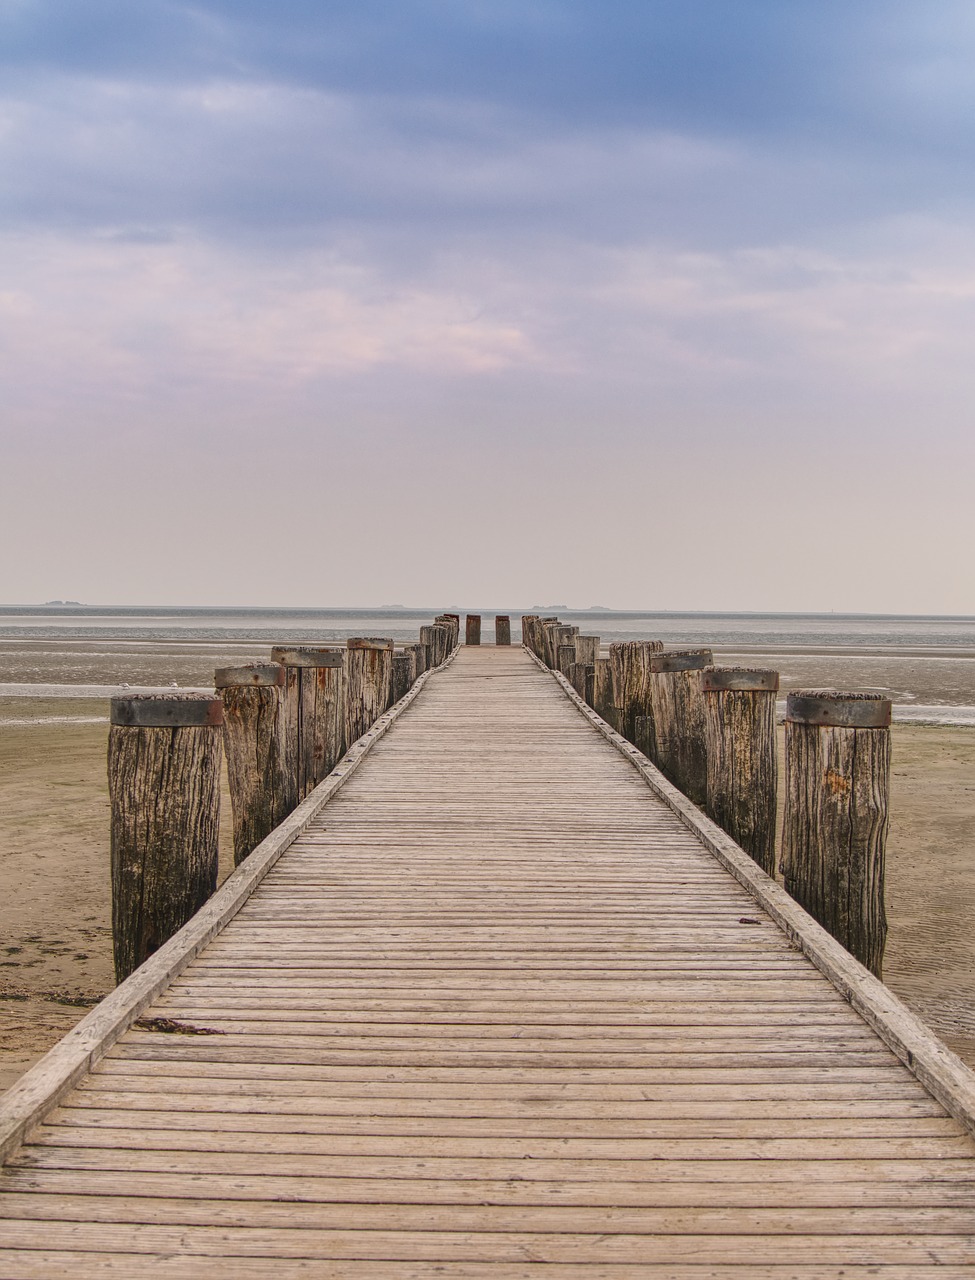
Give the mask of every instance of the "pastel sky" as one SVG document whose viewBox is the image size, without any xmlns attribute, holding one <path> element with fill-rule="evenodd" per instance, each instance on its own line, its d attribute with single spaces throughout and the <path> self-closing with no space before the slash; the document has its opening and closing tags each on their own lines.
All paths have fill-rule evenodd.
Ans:
<svg viewBox="0 0 975 1280">
<path fill-rule="evenodd" d="M 623 608 L 975 613 L 975 349 L 975 7 L 967 0 L 570 0 L 0 0 L 0 537 L 0 600 L 323 605 L 424 602 L 601 604 Z"/>
</svg>

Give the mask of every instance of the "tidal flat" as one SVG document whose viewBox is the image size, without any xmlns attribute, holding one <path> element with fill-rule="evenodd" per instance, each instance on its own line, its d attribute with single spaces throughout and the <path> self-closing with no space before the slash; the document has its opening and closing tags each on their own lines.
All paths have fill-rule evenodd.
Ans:
<svg viewBox="0 0 975 1280">
<path fill-rule="evenodd" d="M 2 679 L 66 687 L 74 696 L 0 696 L 0 1089 L 8 1086 L 113 987 L 107 777 L 108 699 L 77 696 L 86 684 L 209 685 L 214 666 L 262 659 L 267 648 L 251 643 L 101 645 L 19 641 L 0 646 Z M 887 875 L 888 940 L 884 979 L 973 1068 L 975 1064 L 975 933 L 970 926 L 975 903 L 975 727 L 895 723 Z M 750 654 L 735 660 L 781 668 L 784 684 L 893 685 L 908 670 L 878 656 Z M 918 700 L 948 702 L 970 694 L 975 661 L 956 657 L 928 660 L 904 688 Z M 233 865 L 229 797 L 224 784 L 221 829 L 221 879 Z M 864 663 L 877 664 L 875 677 L 864 682 Z"/>
</svg>

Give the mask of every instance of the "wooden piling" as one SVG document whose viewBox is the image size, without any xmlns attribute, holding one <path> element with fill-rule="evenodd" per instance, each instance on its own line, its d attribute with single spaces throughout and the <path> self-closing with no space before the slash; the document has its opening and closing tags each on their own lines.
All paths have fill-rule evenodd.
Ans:
<svg viewBox="0 0 975 1280">
<path fill-rule="evenodd" d="M 574 643 L 571 642 L 567 643 L 560 643 L 557 648 L 556 669 L 569 680 L 571 668 L 576 663 L 576 653 Z"/>
<path fill-rule="evenodd" d="M 111 858 L 115 979 L 122 981 L 175 934 L 212 895 L 217 883 L 223 707 L 218 696 L 175 694 L 114 697 L 111 706 L 108 758 L 108 774 L 111 815 Z"/>
<path fill-rule="evenodd" d="M 576 662 L 594 665 L 600 654 L 600 636 L 591 636 L 575 635 L 574 640 Z"/>
<path fill-rule="evenodd" d="M 409 690 L 413 682 L 413 659 L 411 654 L 407 652 L 394 653 L 392 669 L 392 692 L 391 697 L 392 703 L 398 702 Z"/>
<path fill-rule="evenodd" d="M 637 715 L 635 719 L 635 733 L 634 744 L 642 754 L 651 759 L 653 747 L 653 739 L 652 728 L 653 722 L 652 717 L 645 715 Z"/>
<path fill-rule="evenodd" d="M 348 638 L 345 658 L 346 692 L 345 706 L 346 746 L 352 746 L 392 704 L 392 674 L 394 643 L 392 639 L 373 637 Z"/>
<path fill-rule="evenodd" d="M 468 614 L 466 618 L 466 625 L 465 640 L 467 645 L 472 646 L 478 646 L 481 642 L 481 616 L 476 614 Z"/>
<path fill-rule="evenodd" d="M 774 874 L 776 800 L 777 786 L 775 701 L 780 679 L 777 672 L 769 670 L 710 667 L 703 670 L 701 677 L 705 711 L 706 752 L 706 808 L 710 817 L 730 835 L 769 875 Z"/>
<path fill-rule="evenodd" d="M 591 705 L 600 717 L 615 730 L 618 726 L 618 721 L 616 709 L 613 700 L 612 659 L 599 657 L 593 665 L 594 669 L 593 689 Z"/>
<path fill-rule="evenodd" d="M 338 646 L 316 647 L 294 647 L 280 646 L 272 649 L 272 659 L 285 667 L 285 732 L 293 744 L 288 756 L 292 759 L 298 799 L 303 799 L 329 774 L 343 754 L 346 744 L 346 691 L 345 678 L 346 652 Z"/>
<path fill-rule="evenodd" d="M 215 686 L 223 705 L 223 736 L 233 817 L 235 865 L 239 865 L 258 844 L 287 817 L 298 802 L 296 780 L 289 770 L 286 747 L 285 668 L 275 663 L 218 669 L 215 673 Z"/>
<path fill-rule="evenodd" d="M 877 694 L 803 691 L 790 694 L 787 700 L 785 748 L 786 781 L 782 865 L 787 890 L 810 914 L 875 975 L 881 977 L 886 931 L 884 900 L 885 848 L 888 819 L 891 701 Z"/>
<path fill-rule="evenodd" d="M 592 693 L 592 683 L 594 675 L 594 664 L 575 661 L 570 664 L 567 678 L 572 686 L 582 699 L 588 703 Z"/>
<path fill-rule="evenodd" d="M 510 646 L 511 640 L 510 615 L 498 615 L 495 619 L 495 642 L 496 646 Z"/>
<path fill-rule="evenodd" d="M 652 761 L 694 804 L 704 807 L 707 797 L 707 768 L 705 714 L 701 670 L 713 663 L 712 653 L 708 649 L 656 652 L 649 657 L 650 716 L 652 720 L 650 735 Z"/>
<path fill-rule="evenodd" d="M 637 716 L 651 715 L 650 698 L 650 659 L 652 654 L 660 652 L 663 647 L 662 642 L 657 640 L 640 640 L 614 643 L 610 645 L 610 657 L 612 676 L 612 697 L 617 716 L 616 729 L 629 741 L 635 743 L 635 722 Z"/>
<path fill-rule="evenodd" d="M 539 644 L 540 620 L 539 615 L 522 615 L 521 624 L 522 643 L 528 650 L 540 657 Z"/>
</svg>

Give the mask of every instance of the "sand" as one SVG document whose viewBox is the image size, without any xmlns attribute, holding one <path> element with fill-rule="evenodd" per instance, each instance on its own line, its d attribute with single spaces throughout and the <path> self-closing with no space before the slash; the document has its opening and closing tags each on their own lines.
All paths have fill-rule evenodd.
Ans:
<svg viewBox="0 0 975 1280">
<path fill-rule="evenodd" d="M 0 1088 L 4 1088 L 57 1041 L 112 984 L 107 784 L 105 768 L 108 705 L 102 699 L 0 698 L 0 863 L 3 873 L 0 901 Z M 885 980 L 953 1049 L 975 1068 L 975 932 L 970 925 L 975 893 L 975 729 L 896 725 L 893 731 L 894 760 L 887 862 L 889 931 Z M 80 660 L 66 676 L 62 656 L 42 650 L 3 678 L 107 683 L 119 680 L 167 682 L 172 671 L 181 683 L 202 683 L 215 655 L 173 654 L 168 660 L 139 653 L 128 670 L 107 672 L 97 658 Z M 224 790 L 221 877 L 230 869 L 229 801 Z M 259 655 L 227 654 L 228 661 Z"/>
</svg>

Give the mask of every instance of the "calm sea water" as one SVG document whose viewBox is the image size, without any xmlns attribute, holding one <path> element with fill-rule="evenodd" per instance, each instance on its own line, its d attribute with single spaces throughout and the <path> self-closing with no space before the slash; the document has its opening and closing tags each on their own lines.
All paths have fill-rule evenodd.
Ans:
<svg viewBox="0 0 975 1280">
<path fill-rule="evenodd" d="M 492 644 L 494 614 L 510 614 L 513 642 L 519 643 L 521 613 L 555 614 L 605 642 L 646 637 L 660 638 L 669 647 L 710 645 L 722 660 L 774 666 L 782 672 L 783 688 L 820 686 L 886 690 L 895 701 L 898 718 L 975 725 L 975 618 L 820 614 L 760 614 L 574 611 L 554 605 L 510 606 L 461 606 L 447 603 L 422 608 L 334 609 L 66 606 L 21 607 L 0 605 L 0 697 L 106 697 L 123 683 L 133 687 L 206 686 L 215 665 L 266 658 L 270 645 L 341 642 L 353 635 L 385 635 L 406 643 L 439 611 L 482 613 L 482 640 Z"/>
</svg>

